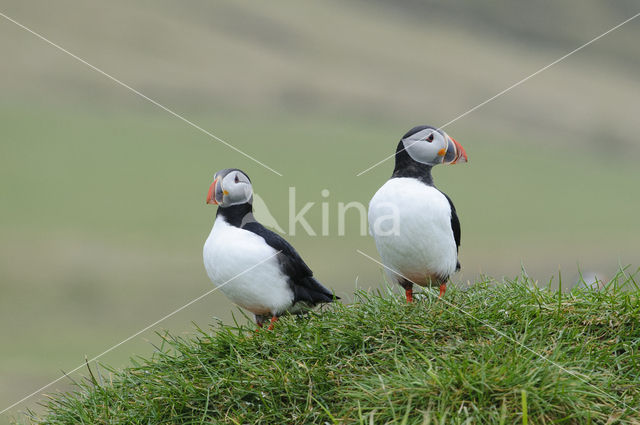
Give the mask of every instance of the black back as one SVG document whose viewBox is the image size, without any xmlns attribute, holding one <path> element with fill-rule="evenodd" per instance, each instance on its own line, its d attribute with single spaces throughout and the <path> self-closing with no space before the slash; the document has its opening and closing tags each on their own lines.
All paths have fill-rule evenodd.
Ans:
<svg viewBox="0 0 640 425">
<path fill-rule="evenodd" d="M 449 203 L 451 210 L 451 225 L 453 232 L 455 241 L 456 243 L 457 251 L 458 253 L 461 241 L 461 228 L 458 216 L 454 205 L 452 201 L 449 196 L 442 192 L 441 193 L 445 196 Z M 460 270 L 461 266 L 458 260 L 456 270 Z"/>
<path fill-rule="evenodd" d="M 263 238 L 267 244 L 279 252 L 277 256 L 281 269 L 288 278 L 288 283 L 294 295 L 294 302 L 304 302 L 312 306 L 321 303 L 331 302 L 339 298 L 315 279 L 311 270 L 303 260 L 294 247 L 278 234 L 266 228 L 255 220 L 252 213 L 252 206 L 249 202 L 224 208 L 219 208 L 217 214 L 223 216 L 229 224 L 251 232 Z"/>
<path fill-rule="evenodd" d="M 243 229 L 250 231 L 262 237 L 268 245 L 280 252 L 277 256 L 281 268 L 284 274 L 289 277 L 289 284 L 294 296 L 294 303 L 300 302 L 304 302 L 312 306 L 321 303 L 327 303 L 339 298 L 315 279 L 311 270 L 303 260 L 293 246 L 289 244 L 286 240 L 276 233 L 266 228 L 261 224 L 256 221 L 251 221 L 242 226 Z"/>
</svg>

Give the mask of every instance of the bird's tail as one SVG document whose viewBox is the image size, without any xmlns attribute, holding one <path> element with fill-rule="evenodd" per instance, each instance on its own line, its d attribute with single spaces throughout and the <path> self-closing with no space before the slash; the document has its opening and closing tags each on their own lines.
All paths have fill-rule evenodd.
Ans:
<svg viewBox="0 0 640 425">
<path fill-rule="evenodd" d="M 306 277 L 301 285 L 296 285 L 296 298 L 314 305 L 322 303 L 329 303 L 341 299 L 326 287 L 325 287 L 313 277 Z"/>
</svg>

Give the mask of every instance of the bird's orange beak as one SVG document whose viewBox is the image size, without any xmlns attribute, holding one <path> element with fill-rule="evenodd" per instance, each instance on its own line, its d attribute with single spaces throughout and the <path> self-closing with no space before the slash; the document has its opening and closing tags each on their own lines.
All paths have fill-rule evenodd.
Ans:
<svg viewBox="0 0 640 425">
<path fill-rule="evenodd" d="M 215 198 L 216 187 L 218 182 L 218 179 L 216 178 L 211 185 L 208 191 L 206 202 L 208 204 L 218 205 L 218 203 Z"/>
<path fill-rule="evenodd" d="M 457 141 L 447 134 L 448 147 L 444 156 L 443 161 L 444 164 L 455 164 L 459 162 L 468 162 L 467 154 L 465 150 Z"/>
</svg>

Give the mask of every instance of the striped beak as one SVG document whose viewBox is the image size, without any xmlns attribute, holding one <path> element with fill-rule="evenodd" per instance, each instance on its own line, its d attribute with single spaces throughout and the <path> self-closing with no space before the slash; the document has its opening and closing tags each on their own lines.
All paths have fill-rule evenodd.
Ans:
<svg viewBox="0 0 640 425">
<path fill-rule="evenodd" d="M 222 191 L 220 187 L 219 180 L 218 178 L 215 178 L 208 191 L 206 202 L 208 204 L 218 205 L 222 200 L 222 196 L 219 197 L 218 194 L 222 195 Z"/>
<path fill-rule="evenodd" d="M 448 144 L 446 152 L 443 158 L 443 164 L 455 164 L 459 162 L 468 162 L 468 158 L 465 149 L 454 139 L 447 134 L 445 134 Z"/>
</svg>

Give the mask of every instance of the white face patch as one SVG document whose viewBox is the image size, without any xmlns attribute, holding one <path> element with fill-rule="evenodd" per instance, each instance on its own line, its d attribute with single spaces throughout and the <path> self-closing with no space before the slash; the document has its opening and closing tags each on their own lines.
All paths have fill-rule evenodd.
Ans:
<svg viewBox="0 0 640 425">
<path fill-rule="evenodd" d="M 416 161 L 424 164 L 433 165 L 441 164 L 447 149 L 447 143 L 444 136 L 438 130 L 431 128 L 426 128 L 402 140 L 405 149 L 411 158 Z"/>
<path fill-rule="evenodd" d="M 237 170 L 233 170 L 224 177 L 221 183 L 221 187 L 223 191 L 223 201 L 220 205 L 224 207 L 235 205 L 243 204 L 251 201 L 253 192 L 252 190 L 252 186 L 247 176 L 243 173 Z"/>
</svg>

